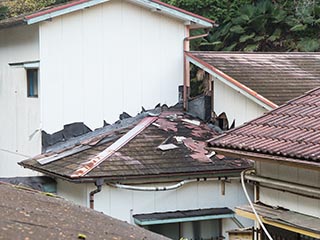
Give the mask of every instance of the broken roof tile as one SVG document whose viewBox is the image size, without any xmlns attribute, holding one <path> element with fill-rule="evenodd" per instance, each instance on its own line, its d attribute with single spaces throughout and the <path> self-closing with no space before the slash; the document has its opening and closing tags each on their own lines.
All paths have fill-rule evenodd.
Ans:
<svg viewBox="0 0 320 240">
<path fill-rule="evenodd" d="M 168 109 L 161 112 L 154 124 L 148 125 L 145 129 L 124 145 L 118 149 L 114 149 L 114 153 L 109 156 L 97 166 L 95 166 L 88 172 L 79 178 L 89 181 L 94 181 L 94 179 L 103 177 L 107 180 L 116 180 L 156 176 L 178 176 L 185 175 L 189 176 L 193 174 L 200 175 L 215 174 L 221 172 L 227 172 L 231 173 L 238 172 L 251 166 L 249 161 L 238 159 L 238 164 L 233 164 L 234 158 L 229 158 L 219 159 L 214 156 L 209 156 L 210 152 L 205 149 L 206 140 L 219 134 L 202 122 L 197 126 L 189 122 L 182 121 L 182 119 L 198 120 L 179 110 Z M 41 165 L 37 160 L 45 158 L 45 154 L 20 162 L 22 166 L 50 175 L 72 180 L 72 175 L 83 163 L 88 164 L 92 158 L 106 149 L 137 125 L 139 121 L 135 121 L 128 119 L 124 120 L 131 122 L 123 127 L 121 131 L 115 131 L 112 126 L 105 126 L 111 131 L 100 129 L 95 135 L 95 131 L 81 137 L 83 143 L 87 143 L 88 149 L 69 155 L 64 154 L 65 151 L 70 151 L 71 144 L 65 143 L 70 147 L 65 149 L 62 145 L 58 148 L 52 147 L 58 152 L 55 156 L 56 160 L 47 164 Z M 158 150 L 158 146 L 163 144 L 175 144 L 176 148 L 165 151 Z M 102 138 L 96 145 L 92 145 L 90 139 L 95 139 L 102 131 L 108 142 Z M 53 150 L 52 154 L 56 154 Z"/>
</svg>

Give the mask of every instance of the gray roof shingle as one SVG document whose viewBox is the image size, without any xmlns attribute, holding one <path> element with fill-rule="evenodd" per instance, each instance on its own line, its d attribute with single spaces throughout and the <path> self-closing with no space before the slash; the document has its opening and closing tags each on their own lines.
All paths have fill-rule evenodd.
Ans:
<svg viewBox="0 0 320 240">
<path fill-rule="evenodd" d="M 232 78 L 276 104 L 281 105 L 288 101 L 301 95 L 308 91 L 320 86 L 320 53 L 250 53 L 228 52 L 189 52 L 192 56 L 205 62 L 209 65 L 221 71 Z"/>
<path fill-rule="evenodd" d="M 250 162 L 241 159 L 212 156 L 212 157 L 205 156 L 211 153 L 205 148 L 207 140 L 219 134 L 202 122 L 198 126 L 184 120 L 195 120 L 194 118 L 180 111 L 172 110 L 162 112 L 154 123 L 150 125 L 134 138 L 81 178 L 93 179 L 102 177 L 111 180 L 115 180 L 131 178 L 171 176 L 190 175 L 237 173 L 250 166 Z M 106 134 L 102 135 L 101 139 L 97 141 L 97 136 L 92 132 L 88 134 L 89 140 L 82 136 L 82 142 L 68 149 L 57 149 L 52 152 L 43 154 L 34 158 L 20 162 L 22 166 L 42 172 L 49 175 L 52 175 L 72 180 L 73 173 L 95 156 L 100 153 L 138 124 L 134 122 L 126 128 L 113 130 Z M 177 148 L 165 151 L 158 149 L 159 144 L 175 144 Z M 37 160 L 46 158 L 49 155 L 54 156 L 55 161 L 43 165 L 39 164 Z M 65 155 L 66 151 L 77 147 L 84 147 L 84 150 L 70 155 Z M 175 137 L 182 137 L 186 138 L 182 142 L 178 142 Z M 95 144 L 90 143 L 90 138 L 95 140 Z M 103 139 L 112 139 L 106 141 Z M 112 136 L 116 138 L 109 138 Z"/>
</svg>

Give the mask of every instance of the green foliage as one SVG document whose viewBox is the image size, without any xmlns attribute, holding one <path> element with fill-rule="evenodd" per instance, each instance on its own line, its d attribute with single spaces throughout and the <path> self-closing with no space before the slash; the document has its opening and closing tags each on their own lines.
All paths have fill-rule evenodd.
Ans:
<svg viewBox="0 0 320 240">
<path fill-rule="evenodd" d="M 239 1 L 233 0 L 167 0 L 167 2 L 190 11 L 200 14 L 216 21 L 219 25 L 219 27 L 212 29 L 208 37 L 204 39 L 195 41 L 191 45 L 192 50 L 241 51 L 320 51 L 320 0 L 303 0 L 295 1 L 279 0 L 275 1 L 269 0 L 243 0 Z M 196 35 L 202 32 L 198 30 L 192 35 Z"/>
<path fill-rule="evenodd" d="M 36 11 L 51 5 L 60 3 L 67 2 L 67 0 L 9 0 L 1 2 L 3 6 L 4 7 L 0 7 L 0 19 L 1 17 L 1 9 L 3 8 L 4 12 L 3 11 L 4 17 L 14 17 L 19 15 L 28 13 Z"/>
<path fill-rule="evenodd" d="M 8 8 L 4 6 L 0 6 L 0 20 L 1 20 L 7 17 Z"/>
</svg>

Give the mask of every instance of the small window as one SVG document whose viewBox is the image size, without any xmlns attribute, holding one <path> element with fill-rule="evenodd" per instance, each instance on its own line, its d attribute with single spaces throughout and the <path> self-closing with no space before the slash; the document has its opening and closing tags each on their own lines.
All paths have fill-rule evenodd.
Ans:
<svg viewBox="0 0 320 240">
<path fill-rule="evenodd" d="M 30 97 L 38 97 L 38 69 L 26 69 L 27 73 L 27 96 Z"/>
</svg>

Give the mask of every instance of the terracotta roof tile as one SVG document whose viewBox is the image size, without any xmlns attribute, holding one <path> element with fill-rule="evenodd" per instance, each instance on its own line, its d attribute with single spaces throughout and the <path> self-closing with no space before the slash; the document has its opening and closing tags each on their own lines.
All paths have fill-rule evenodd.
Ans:
<svg viewBox="0 0 320 240">
<path fill-rule="evenodd" d="M 320 119 L 320 87 L 309 92 L 302 96 L 290 101 L 282 106 L 268 113 L 261 117 L 247 123 L 218 137 L 211 140 L 209 144 L 214 147 L 218 148 L 236 150 L 247 152 L 261 153 L 278 156 L 287 157 L 313 162 L 320 163 Z"/>
<path fill-rule="evenodd" d="M 256 92 L 274 103 L 280 105 L 313 89 L 320 86 L 320 53 L 264 53 L 214 52 L 190 52 L 194 57 L 199 59 L 218 69 L 232 78 Z"/>
</svg>

